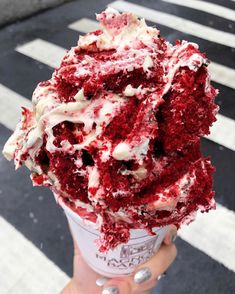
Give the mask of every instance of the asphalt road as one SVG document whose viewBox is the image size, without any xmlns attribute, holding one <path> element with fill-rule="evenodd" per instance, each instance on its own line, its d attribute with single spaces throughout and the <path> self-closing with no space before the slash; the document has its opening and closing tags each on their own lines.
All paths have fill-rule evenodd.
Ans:
<svg viewBox="0 0 235 294">
<path fill-rule="evenodd" d="M 19 20 L 23 18 L 39 12 L 40 11 L 56 6 L 60 5 L 62 3 L 66 2 L 66 0 L 23 0 L 19 1 L 15 0 L 1 0 L 0 3 L 0 26 L 3 26 L 7 24 L 12 23 Z"/>
<path fill-rule="evenodd" d="M 231 0 L 200 1 L 198 0 L 138 1 L 131 0 L 126 4 L 118 0 L 114 5 L 121 10 L 129 9 L 148 19 L 149 24 L 157 26 L 165 38 L 172 42 L 177 39 L 184 39 L 196 42 L 213 62 L 213 84 L 221 91 L 216 101 L 220 106 L 220 121 L 214 134 L 208 139 L 203 139 L 202 148 L 204 154 L 210 155 L 217 170 L 215 177 L 216 202 L 219 204 L 218 215 L 213 216 L 209 227 L 196 227 L 191 230 L 199 235 L 182 234 L 177 240 L 178 255 L 166 278 L 161 281 L 153 293 L 166 294 L 231 294 L 235 293 L 235 170 L 235 96 L 235 41 L 233 44 L 235 29 L 235 2 Z M 0 293 L 56 293 L 72 273 L 72 244 L 64 214 L 55 202 L 51 192 L 43 188 L 32 188 L 28 170 L 23 168 L 15 172 L 13 164 L 8 162 L 0 155 L 0 235 L 1 239 L 0 244 Z M 87 30 L 88 22 L 81 26 L 76 23 L 73 28 L 69 25 L 83 18 L 95 20 L 95 13 L 104 9 L 111 1 L 103 0 L 97 2 L 90 0 L 80 0 L 71 2 L 28 19 L 8 26 L 0 31 L 0 151 L 11 133 L 18 118 L 18 104 L 29 103 L 34 89 L 38 82 L 50 78 L 54 68 L 58 63 L 58 59 L 65 49 L 76 44 L 79 33 Z M 29 273 L 36 286 L 31 288 L 27 283 Z M 51 283 L 51 288 L 44 288 L 46 282 Z M 27 254 L 32 260 L 26 266 Z M 54 283 L 50 277 L 51 274 L 54 278 Z"/>
</svg>

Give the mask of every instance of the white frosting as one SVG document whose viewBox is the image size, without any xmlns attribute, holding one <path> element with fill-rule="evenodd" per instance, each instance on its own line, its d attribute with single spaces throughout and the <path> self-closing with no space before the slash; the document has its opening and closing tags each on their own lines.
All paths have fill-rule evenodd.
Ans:
<svg viewBox="0 0 235 294">
<path fill-rule="evenodd" d="M 108 6 L 105 11 L 106 15 L 107 13 L 107 18 L 111 20 L 112 18 L 113 13 L 115 15 L 119 14 L 118 10 L 115 9 L 109 6 Z M 98 14 L 95 15 L 98 16 Z"/>
<path fill-rule="evenodd" d="M 131 151 L 130 147 L 127 143 L 123 142 L 121 143 L 119 143 L 115 148 L 112 154 L 113 157 L 118 160 L 130 160 L 131 158 Z"/>
<path fill-rule="evenodd" d="M 87 166 L 88 174 L 88 189 L 91 188 L 98 188 L 99 186 L 99 172 L 96 166 L 89 166 L 88 168 Z"/>
<path fill-rule="evenodd" d="M 136 144 L 132 150 L 132 154 L 133 154 L 132 156 L 136 157 L 141 164 L 144 156 L 145 157 L 146 153 L 147 154 L 149 146 L 149 143 L 150 139 L 148 138 L 144 138 L 141 142 L 140 144 Z"/>
<path fill-rule="evenodd" d="M 147 172 L 148 172 L 146 168 L 142 165 L 140 165 L 137 170 L 125 170 L 121 171 L 121 174 L 124 175 L 132 175 L 138 180 L 144 180 L 142 179 L 146 178 Z"/>
<path fill-rule="evenodd" d="M 167 72 L 166 77 L 165 75 L 166 84 L 164 89 L 163 90 L 162 95 L 165 95 L 169 90 L 172 84 L 173 79 L 176 73 L 179 69 L 181 67 L 187 67 L 191 70 L 195 71 L 204 64 L 208 63 L 207 59 L 203 58 L 202 54 L 196 53 L 195 53 L 188 57 L 188 53 L 189 52 L 185 51 L 189 46 L 193 46 L 196 49 L 198 49 L 198 45 L 195 43 L 183 41 L 182 44 L 175 48 L 169 47 L 169 53 L 170 51 L 172 55 L 170 59 L 171 60 L 166 60 L 164 66 Z M 173 50 L 173 55 L 172 53 Z"/>
<path fill-rule="evenodd" d="M 106 147 L 106 150 L 101 150 L 100 153 L 100 157 L 102 162 L 107 162 L 105 161 L 109 160 L 111 152 L 112 147 L 112 143 L 108 141 L 106 141 L 102 146 L 103 148 Z"/>
<path fill-rule="evenodd" d="M 151 92 L 151 90 L 147 88 L 143 88 L 143 90 L 141 85 L 137 88 L 132 87 L 132 85 L 130 84 L 128 85 L 127 85 L 123 92 L 123 94 L 127 97 L 136 96 L 138 97 L 136 98 L 140 98 L 138 96 L 140 96 L 144 95 L 147 91 Z"/>
<path fill-rule="evenodd" d="M 23 133 L 24 132 L 20 131 L 20 125 L 18 124 L 14 133 L 10 136 L 5 145 L 3 149 L 3 154 L 7 160 L 12 160 L 14 157 L 15 152 L 17 148 L 17 143 L 20 139 L 22 137 Z"/>
<path fill-rule="evenodd" d="M 124 95 L 128 97 L 136 95 L 135 94 L 137 89 L 133 88 L 129 83 L 125 89 L 123 93 L 124 93 Z"/>
<path fill-rule="evenodd" d="M 147 54 L 144 60 L 143 67 L 144 71 L 149 71 L 147 70 L 153 66 L 153 61 L 149 54 Z"/>
<path fill-rule="evenodd" d="M 93 43 L 97 41 L 97 36 L 92 34 L 87 34 L 89 35 L 81 36 L 79 37 L 78 46 L 81 48 L 85 48 Z"/>
<path fill-rule="evenodd" d="M 116 15 L 119 13 L 116 11 L 111 12 L 107 10 L 101 14 L 97 16 L 97 19 L 101 21 L 101 28 L 103 29 L 103 33 L 97 37 L 97 44 L 98 48 L 106 49 L 115 48 L 115 47 L 121 50 L 126 47 L 132 46 L 133 47 L 138 46 L 141 42 L 147 45 L 152 43 L 152 38 L 158 35 L 159 31 L 155 28 L 149 27 L 146 24 L 144 19 L 139 20 L 136 15 L 130 13 L 126 14 L 126 23 L 129 25 L 125 25 L 125 22 L 119 23 L 119 29 L 117 29 L 118 23 L 116 27 L 112 26 L 106 26 L 102 21 L 104 15 L 107 16 L 108 14 L 108 19 L 105 20 L 112 20 L 112 15 Z"/>
<path fill-rule="evenodd" d="M 84 95 L 84 90 L 85 89 L 81 88 L 74 97 L 75 100 L 79 102 L 80 101 L 85 101 L 86 99 Z"/>
<path fill-rule="evenodd" d="M 129 144 L 126 142 L 122 142 L 117 145 L 114 149 L 112 155 L 116 160 L 123 160 L 127 161 L 133 159 L 137 160 L 141 165 L 143 160 L 143 159 L 147 153 L 150 139 L 149 138 L 145 138 L 140 142 L 131 142 L 131 144 Z"/>
<path fill-rule="evenodd" d="M 92 206 L 92 205 L 85 203 L 77 199 L 76 201 L 75 199 L 75 205 L 78 207 L 84 208 L 85 209 L 89 212 L 93 212 L 94 210 Z"/>
<path fill-rule="evenodd" d="M 84 131 L 88 134 L 84 136 L 84 141 L 80 144 L 73 145 L 73 152 L 81 149 L 86 146 L 92 141 L 96 139 L 98 135 L 102 134 L 103 129 L 121 109 L 121 106 L 125 104 L 125 100 L 117 95 L 109 94 L 111 95 L 109 99 L 107 97 L 94 100 L 94 103 L 91 101 L 80 99 L 76 102 L 63 103 L 53 108 L 41 116 L 36 128 L 32 129 L 28 136 L 28 140 L 27 145 L 28 148 L 34 145 L 37 139 L 41 139 L 44 132 L 48 135 L 46 149 L 51 152 L 62 150 L 68 150 L 67 145 L 61 148 L 57 147 L 53 144 L 54 139 L 53 130 L 52 132 L 53 127 L 64 121 L 70 121 L 74 123 L 84 123 Z M 100 109 L 98 117 L 95 117 L 94 112 L 97 107 L 100 107 Z M 83 95 L 83 90 L 81 90 L 75 95 L 81 98 Z M 92 131 L 92 127 L 95 122 L 96 126 L 95 131 Z M 48 109 L 50 108 L 48 105 Z"/>
<path fill-rule="evenodd" d="M 177 182 L 173 184 L 173 189 L 177 188 L 177 198 L 173 198 L 171 194 L 171 186 L 165 189 L 164 192 L 156 194 L 157 200 L 150 204 L 149 203 L 149 208 L 152 210 L 165 210 L 172 211 L 176 206 L 178 202 L 187 202 L 188 192 L 190 188 L 193 184 L 195 180 L 195 174 L 190 174 L 186 173 L 185 175 L 180 178 Z"/>
</svg>

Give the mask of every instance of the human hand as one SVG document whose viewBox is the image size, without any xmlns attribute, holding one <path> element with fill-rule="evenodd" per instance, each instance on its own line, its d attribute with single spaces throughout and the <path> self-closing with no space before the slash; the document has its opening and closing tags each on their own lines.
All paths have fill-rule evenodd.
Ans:
<svg viewBox="0 0 235 294">
<path fill-rule="evenodd" d="M 133 294 L 146 294 L 151 292 L 151 289 L 155 287 L 159 279 L 175 259 L 177 252 L 175 245 L 173 243 L 177 233 L 176 227 L 171 226 L 158 252 L 149 260 L 145 263 L 140 265 L 132 276 L 107 279 L 102 277 L 88 266 L 82 257 L 78 247 L 74 240 L 74 248 L 73 277 L 67 286 L 63 290 L 60 294 Z"/>
</svg>

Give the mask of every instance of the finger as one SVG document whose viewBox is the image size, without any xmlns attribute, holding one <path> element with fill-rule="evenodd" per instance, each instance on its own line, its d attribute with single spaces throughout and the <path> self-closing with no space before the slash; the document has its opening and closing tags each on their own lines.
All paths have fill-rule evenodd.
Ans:
<svg viewBox="0 0 235 294">
<path fill-rule="evenodd" d="M 141 293 L 142 294 L 150 294 L 152 293 L 151 290 L 156 287 L 156 286 L 158 282 L 161 278 L 166 276 L 166 273 L 163 274 L 157 277 L 157 279 L 150 279 L 150 280 L 145 282 L 144 285 L 144 289 L 143 291 L 143 287 L 139 287 L 136 291 L 135 294 Z"/>
<path fill-rule="evenodd" d="M 141 293 L 142 294 L 147 293 L 151 293 L 151 290 L 155 287 L 156 287 L 158 280 L 155 280 L 151 279 L 150 281 L 146 281 L 143 286 L 138 286 L 135 291 L 134 293 L 137 294 Z"/>
<path fill-rule="evenodd" d="M 133 293 L 137 293 L 140 291 L 144 291 L 150 289 L 151 285 L 152 282 L 154 287 L 157 281 L 159 276 L 164 273 L 174 260 L 177 254 L 177 250 L 174 244 L 168 245 L 163 244 L 160 248 L 156 255 L 144 264 L 139 267 L 134 276 L 131 280 L 131 286 L 133 290 Z"/>
<path fill-rule="evenodd" d="M 177 227 L 175 225 L 171 225 L 169 228 L 168 232 L 165 237 L 163 242 L 165 243 L 163 244 L 169 245 L 175 242 L 177 235 Z"/>
<path fill-rule="evenodd" d="M 77 242 L 72 232 L 70 225 L 69 226 L 69 227 L 71 235 L 73 241 L 74 251 L 73 270 L 73 276 L 75 281 L 78 285 L 83 287 L 83 283 L 84 285 L 84 287 L 88 288 L 85 283 L 86 283 L 88 276 L 90 280 L 95 282 L 100 276 L 98 276 L 100 275 L 90 268 L 84 259 L 79 248 L 77 244 Z M 92 285 L 89 286 L 93 287 Z M 80 281 L 79 282 L 79 283 L 76 282 Z"/>
<path fill-rule="evenodd" d="M 153 257 L 147 262 L 140 266 L 133 277 L 128 277 L 121 279 L 122 278 L 116 279 L 110 279 L 106 284 L 105 282 L 104 288 L 102 294 L 118 293 L 122 294 L 137 293 L 141 293 L 149 290 L 153 288 L 156 284 L 159 276 L 164 273 L 174 260 L 177 253 L 175 245 L 162 245 L 157 254 Z"/>
<path fill-rule="evenodd" d="M 142 270 L 147 268 L 150 272 L 153 279 L 157 279 L 157 277 L 163 273 L 164 273 L 174 260 L 177 254 L 177 250 L 174 244 L 167 246 L 163 244 L 160 248 L 158 252 L 149 260 L 145 263 L 141 265 L 135 275 L 137 275 L 136 280 L 138 280 L 138 276 L 137 274 L 141 269 L 143 273 L 145 272 Z M 149 274 L 147 270 L 146 271 L 145 275 L 148 276 Z M 141 276 L 141 274 L 138 275 Z"/>
<path fill-rule="evenodd" d="M 77 289 L 81 289 L 84 291 L 76 292 L 72 292 L 75 293 L 83 294 L 88 293 L 100 293 L 100 287 L 96 284 L 96 280 L 101 276 L 99 274 L 90 268 L 83 258 L 81 254 L 80 254 L 74 257 L 74 263 L 73 278 L 77 287 Z"/>
<path fill-rule="evenodd" d="M 81 255 L 80 250 L 77 244 L 77 241 L 76 241 L 71 229 L 70 225 L 68 222 L 70 233 L 72 238 L 74 251 L 74 255 L 75 257 L 79 255 Z"/>
<path fill-rule="evenodd" d="M 131 294 L 133 293 L 131 288 L 131 284 L 130 284 L 128 279 L 124 278 L 123 279 L 119 278 L 112 278 L 114 279 L 110 279 L 105 285 L 101 293 L 104 294 Z"/>
<path fill-rule="evenodd" d="M 76 256 L 81 255 L 80 250 L 75 239 L 73 235 L 72 235 L 74 250 L 74 256 Z"/>
<path fill-rule="evenodd" d="M 96 285 L 100 287 L 103 287 L 105 283 L 107 283 L 109 280 L 109 278 L 102 276 L 100 277 L 96 280 Z"/>
</svg>

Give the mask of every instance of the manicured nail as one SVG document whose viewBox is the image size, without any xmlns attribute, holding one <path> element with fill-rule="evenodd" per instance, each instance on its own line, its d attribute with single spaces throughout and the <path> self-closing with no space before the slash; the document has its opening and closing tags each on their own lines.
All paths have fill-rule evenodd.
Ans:
<svg viewBox="0 0 235 294">
<path fill-rule="evenodd" d="M 175 232 L 171 232 L 170 235 L 171 242 L 174 243 L 177 237 L 177 234 Z"/>
<path fill-rule="evenodd" d="M 104 288 L 102 292 L 102 294 L 119 294 L 119 289 L 117 287 L 113 286 L 109 286 L 109 287 Z"/>
<path fill-rule="evenodd" d="M 134 282 L 138 284 L 140 284 L 150 279 L 151 275 L 152 275 L 150 269 L 148 268 L 143 268 L 139 270 L 139 272 L 138 270 L 134 276 Z"/>
<path fill-rule="evenodd" d="M 101 277 L 96 280 L 96 285 L 100 287 L 104 286 L 104 285 L 109 279 L 105 277 Z"/>
</svg>

